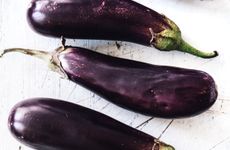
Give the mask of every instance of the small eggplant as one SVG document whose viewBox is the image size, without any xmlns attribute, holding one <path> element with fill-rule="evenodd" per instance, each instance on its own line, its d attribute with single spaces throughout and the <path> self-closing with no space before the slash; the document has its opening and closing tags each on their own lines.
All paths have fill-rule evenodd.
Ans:
<svg viewBox="0 0 230 150">
<path fill-rule="evenodd" d="M 175 150 L 172 146 L 166 144 L 149 135 L 130 127 L 107 116 L 98 112 L 67 102 L 46 98 L 34 98 L 18 103 L 11 111 L 8 121 L 8 125 L 11 132 L 19 141 L 33 148 L 40 150 L 111 150 Z"/>
<path fill-rule="evenodd" d="M 46 61 L 52 70 L 61 74 L 72 81 L 81 85 L 116 104 L 135 111 L 153 116 L 168 118 L 189 117 L 200 113 L 209 108 L 215 101 L 217 97 L 217 92 L 215 83 L 212 77 L 206 73 L 201 71 L 164 66 L 158 66 L 135 61 L 118 58 L 94 52 L 87 49 L 77 47 L 65 46 L 63 45 L 55 51 L 51 53 L 43 51 L 38 51 L 27 49 L 22 49 L 18 48 L 14 49 L 7 49 L 3 51 L 2 56 L 6 53 L 15 51 L 27 54 L 28 55 L 34 56 Z"/>
<path fill-rule="evenodd" d="M 218 55 L 217 51 L 211 52 L 205 52 L 198 50 L 191 46 L 182 39 L 180 29 L 175 23 L 165 16 L 158 13 L 146 7 L 131 0 L 32 0 L 30 7 L 28 8 L 27 15 L 28 21 L 32 28 L 39 33 L 50 36 L 59 37 L 63 36 L 67 38 L 88 39 L 104 39 L 111 40 L 128 41 L 148 46 L 152 46 L 160 50 L 165 51 L 178 50 L 184 52 L 190 53 L 197 56 L 205 58 L 212 58 Z"/>
</svg>

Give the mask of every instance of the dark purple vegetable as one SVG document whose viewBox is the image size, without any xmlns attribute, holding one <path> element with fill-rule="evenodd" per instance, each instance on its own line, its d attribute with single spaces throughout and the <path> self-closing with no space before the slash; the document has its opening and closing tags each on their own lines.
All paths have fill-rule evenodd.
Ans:
<svg viewBox="0 0 230 150">
<path fill-rule="evenodd" d="M 107 116 L 92 110 L 71 103 L 47 98 L 37 98 L 33 99 L 27 100 L 18 104 L 13 108 L 9 117 L 8 124 L 10 130 L 15 137 L 20 141 L 29 146 L 39 150 L 173 150 L 175 149 L 171 146 L 159 141 L 155 138 L 142 132 L 130 127 Z"/>
<path fill-rule="evenodd" d="M 216 57 L 218 54 L 216 51 L 212 52 L 206 52 L 200 51 L 192 47 L 182 39 L 180 30 L 176 24 L 165 16 L 158 13 L 150 9 L 131 0 L 33 0 L 28 10 L 27 16 L 30 24 L 33 29 L 38 32 L 45 35 L 59 37 L 63 36 L 68 38 L 87 39 L 99 39 L 116 40 L 133 42 L 149 46 L 153 46 L 160 50 L 166 51 L 175 50 L 190 53 L 199 57 L 208 58 Z"/>
<path fill-rule="evenodd" d="M 54 52 L 50 53 L 42 51 L 37 51 L 26 49 L 8 49 L 4 51 L 2 55 L 6 53 L 16 51 L 24 53 L 28 55 L 34 56 L 44 60 L 48 63 L 51 69 L 62 74 L 72 81 L 81 85 L 100 95 L 104 98 L 120 106 L 149 115 L 167 118 L 173 118 L 193 116 L 202 112 L 209 108 L 215 101 L 217 97 L 217 92 L 215 83 L 211 76 L 204 72 L 196 70 L 192 70 L 172 67 L 151 65 L 144 63 L 113 57 L 97 53 L 83 48 L 66 46 L 62 46 Z"/>
</svg>

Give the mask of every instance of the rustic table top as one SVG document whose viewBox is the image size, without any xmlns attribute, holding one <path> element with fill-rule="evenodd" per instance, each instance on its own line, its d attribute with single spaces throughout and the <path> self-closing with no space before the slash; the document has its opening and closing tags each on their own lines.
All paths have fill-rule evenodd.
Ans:
<svg viewBox="0 0 230 150">
<path fill-rule="evenodd" d="M 166 65 L 197 69 L 205 71 L 212 75 L 217 84 L 219 94 L 217 102 L 209 110 L 198 116 L 190 118 L 170 120 L 154 118 L 129 111 L 114 105 L 82 87 L 64 79 L 61 79 L 59 75 L 49 70 L 45 63 L 39 60 L 19 54 L 10 54 L 0 60 L 0 150 L 16 150 L 18 149 L 27 150 L 31 149 L 14 140 L 7 127 L 7 119 L 11 108 L 18 102 L 24 99 L 34 97 L 48 97 L 60 99 L 76 103 L 101 112 L 110 116 L 126 124 L 156 137 L 160 136 L 162 140 L 173 145 L 178 150 L 228 150 L 230 146 L 230 71 L 230 48 L 229 44 L 230 26 L 230 0 L 135 0 L 159 12 L 164 14 L 176 22 L 182 31 L 184 39 L 196 47 L 203 50 L 219 50 L 220 56 L 213 59 L 203 59 L 187 54 L 175 51 L 171 52 L 161 52 L 155 49 L 127 42 L 117 42 L 122 46 L 118 50 L 114 41 L 74 40 L 67 39 L 67 45 L 80 46 L 94 50 L 98 52 L 123 58 L 161 65 Z M 27 23 L 25 14 L 30 0 L 19 1 L 11 0 L 0 0 L 0 49 L 15 47 L 33 48 L 50 51 L 54 49 L 60 45 L 60 39 L 49 38 L 36 34 L 30 29 Z"/>
</svg>

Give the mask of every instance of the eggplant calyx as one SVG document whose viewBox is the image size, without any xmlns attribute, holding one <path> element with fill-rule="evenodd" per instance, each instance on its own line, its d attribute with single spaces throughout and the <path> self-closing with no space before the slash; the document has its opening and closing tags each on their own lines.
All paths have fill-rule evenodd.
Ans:
<svg viewBox="0 0 230 150">
<path fill-rule="evenodd" d="M 172 148 L 174 147 L 167 145 L 168 146 L 163 145 L 165 146 L 160 146 L 159 150 L 175 150 L 175 148 Z"/>
<path fill-rule="evenodd" d="M 207 52 L 202 51 L 195 48 L 190 45 L 182 39 L 181 32 L 177 25 L 174 22 L 167 18 L 165 18 L 165 20 L 169 25 L 171 28 L 166 29 L 161 32 L 154 35 L 155 37 L 155 43 L 151 43 L 153 42 L 149 43 L 155 46 L 155 47 L 163 51 L 179 50 L 179 51 L 192 54 L 193 55 L 203 58 L 213 58 L 219 55 L 217 51 Z"/>
<path fill-rule="evenodd" d="M 153 144 L 152 150 L 175 150 L 175 148 L 158 140 L 159 139 L 155 139 L 154 142 L 154 146 Z"/>
<path fill-rule="evenodd" d="M 0 58 L 4 56 L 4 55 L 8 53 L 15 52 L 23 53 L 23 54 L 38 58 L 46 62 L 51 70 L 56 72 L 60 74 L 63 78 L 67 78 L 67 76 L 63 69 L 62 68 L 61 64 L 58 58 L 59 53 L 65 50 L 65 48 L 66 47 L 62 46 L 58 48 L 52 53 L 38 50 L 29 49 L 19 48 L 12 48 L 3 50 L 0 54 Z"/>
</svg>

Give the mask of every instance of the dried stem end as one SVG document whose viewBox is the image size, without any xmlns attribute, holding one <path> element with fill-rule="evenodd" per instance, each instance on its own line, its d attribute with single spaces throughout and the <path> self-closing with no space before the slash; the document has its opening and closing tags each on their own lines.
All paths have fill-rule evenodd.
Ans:
<svg viewBox="0 0 230 150">
<path fill-rule="evenodd" d="M 66 78 L 67 76 L 61 66 L 61 64 L 58 58 L 59 53 L 65 50 L 66 49 L 62 46 L 61 46 L 52 53 L 47 52 L 43 51 L 30 49 L 16 48 L 7 49 L 3 50 L 0 54 L 0 57 L 2 57 L 6 54 L 8 53 L 15 52 L 23 53 L 23 54 L 38 58 L 46 62 L 51 70 L 56 72 L 60 74 L 62 77 Z"/>
</svg>

